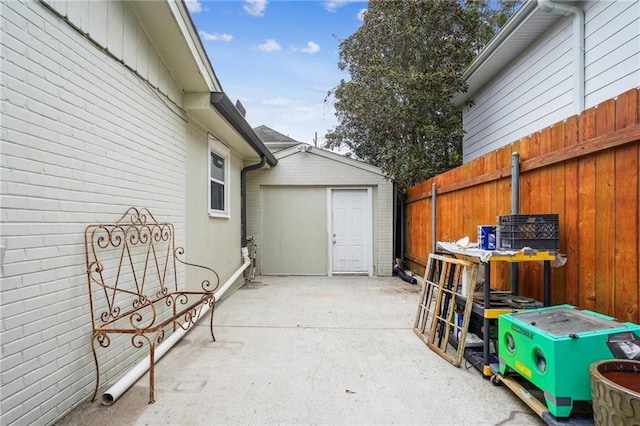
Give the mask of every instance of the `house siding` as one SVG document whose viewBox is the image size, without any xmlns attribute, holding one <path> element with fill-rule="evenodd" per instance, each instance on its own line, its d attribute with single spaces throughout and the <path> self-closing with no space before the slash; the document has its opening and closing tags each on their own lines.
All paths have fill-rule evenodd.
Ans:
<svg viewBox="0 0 640 426">
<path fill-rule="evenodd" d="M 6 252 L 2 261 L 2 284 L 0 288 L 0 338 L 2 345 L 0 424 L 51 424 L 91 395 L 95 382 L 95 370 L 90 346 L 91 324 L 86 278 L 83 231 L 88 223 L 114 222 L 128 206 L 148 207 L 158 218 L 176 224 L 176 245 L 185 245 L 187 183 L 185 175 L 187 146 L 207 143 L 203 130 L 192 124 L 180 107 L 179 91 L 126 2 L 55 2 L 76 26 L 90 30 L 91 41 L 38 2 L 2 2 L 1 22 L 2 98 L 1 160 L 2 184 L 0 188 L 2 223 L 0 243 Z M 99 350 L 102 385 L 116 378 L 146 351 L 133 348 L 129 338 L 113 339 L 109 350 Z M 92 19 L 102 16 L 106 7 L 109 23 L 96 24 Z M 107 43 L 115 58 L 95 44 Z M 120 53 L 126 64 L 119 62 Z"/>
<path fill-rule="evenodd" d="M 367 170 L 367 168 L 345 163 L 344 159 L 338 160 L 311 153 L 297 153 L 294 148 L 287 150 L 293 153 L 280 157 L 278 166 L 272 169 L 262 169 L 248 173 L 247 197 L 248 208 L 247 213 L 248 234 L 253 236 L 258 248 L 257 268 L 259 273 L 261 266 L 261 250 L 263 246 L 261 226 L 262 210 L 261 187 L 266 186 L 279 186 L 286 185 L 298 187 L 337 187 L 373 187 L 373 262 L 374 274 L 380 276 L 388 276 L 392 275 L 393 225 L 393 183 L 387 180 L 379 173 Z M 317 224 L 326 230 L 327 223 Z"/>
<path fill-rule="evenodd" d="M 241 199 L 235 194 L 240 194 L 240 175 L 243 165 L 243 161 L 237 153 L 231 150 L 230 161 L 230 196 L 229 217 L 210 217 L 208 213 L 208 199 L 207 194 L 209 190 L 208 167 L 210 157 L 209 152 L 208 133 L 195 123 L 190 129 L 191 136 L 188 140 L 189 146 L 187 150 L 187 219 L 188 223 L 187 232 L 188 249 L 186 253 L 188 261 L 194 263 L 214 268 L 219 275 L 221 284 L 239 268 L 242 262 L 241 247 Z M 191 290 L 200 290 L 199 283 L 204 279 L 212 277 L 201 274 L 191 267 L 188 271 L 187 283 Z M 244 282 L 241 276 L 225 295 L 229 295 Z"/>
<path fill-rule="evenodd" d="M 463 160 L 467 162 L 539 130 L 576 113 L 574 105 L 573 51 L 574 41 L 571 17 L 563 17 L 473 96 L 473 106 L 463 108 L 463 119 L 465 134 L 463 144 Z M 606 2 L 599 1 L 582 4 L 585 12 L 585 108 L 591 107 L 629 89 L 640 85 L 640 40 L 639 35 L 640 3 L 636 1 L 624 1 Z"/>
<path fill-rule="evenodd" d="M 530 49 L 522 54 L 473 98 L 474 105 L 470 108 L 465 108 L 463 112 L 463 120 L 465 131 L 463 147 L 463 160 L 466 162 L 483 155 L 505 144 L 513 141 L 563 117 L 571 115 L 573 96 L 572 87 L 571 20 L 562 20 L 549 31 Z"/>
<path fill-rule="evenodd" d="M 589 2 L 585 9 L 585 109 L 591 108 L 632 88 L 640 87 L 640 1 L 625 0 L 614 2 L 601 1 Z"/>
</svg>

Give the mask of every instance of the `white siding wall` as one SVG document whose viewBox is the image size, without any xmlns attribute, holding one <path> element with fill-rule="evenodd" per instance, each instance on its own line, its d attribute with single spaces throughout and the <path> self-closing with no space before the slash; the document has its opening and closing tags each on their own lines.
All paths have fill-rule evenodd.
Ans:
<svg viewBox="0 0 640 426">
<path fill-rule="evenodd" d="M 634 0 L 624 0 L 616 2 L 602 1 L 596 1 L 586 4 L 585 17 L 585 108 L 590 108 L 631 89 L 640 87 L 640 1 Z"/>
<path fill-rule="evenodd" d="M 90 395 L 93 389 L 95 372 L 90 347 L 91 330 L 85 270 L 83 234 L 85 224 L 114 221 L 129 206 L 147 206 L 157 217 L 176 223 L 178 244 L 183 245 L 185 237 L 185 161 L 188 138 L 205 138 L 202 132 L 190 132 L 186 117 L 179 108 L 142 78 L 169 75 L 126 4 L 115 3 L 122 13 L 121 22 L 109 21 L 116 29 L 113 33 L 107 28 L 106 38 L 119 46 L 127 62 L 144 63 L 145 72 L 138 76 L 101 50 L 38 2 L 10 2 L 1 3 L 2 118 L 1 141 L 1 171 L 2 225 L 0 243 L 7 250 L 3 260 L 0 290 L 1 390 L 0 425 L 50 424 Z M 133 351 L 129 340 L 113 342 L 112 349 L 126 351 L 122 357 L 102 359 L 103 384 L 129 365 L 134 352 L 143 356 L 145 351 Z M 65 5 L 67 14 L 84 29 L 86 20 L 103 13 L 107 3 L 71 2 Z M 161 84 L 169 94 L 180 92 L 167 78 Z M 105 41 L 103 24 L 95 36 Z"/>
<path fill-rule="evenodd" d="M 463 118 L 465 133 L 463 147 L 463 161 L 469 161 L 536 131 L 571 114 L 573 98 L 572 83 L 571 20 L 563 20 L 557 24 L 539 40 L 533 48 L 523 52 L 521 56 L 497 76 L 481 91 L 473 97 L 474 107 L 464 109 Z"/>
<path fill-rule="evenodd" d="M 247 199 L 248 209 L 247 214 L 248 234 L 254 236 L 258 249 L 258 271 L 260 267 L 260 250 L 263 246 L 260 226 L 261 214 L 261 199 L 260 188 L 264 185 L 278 185 L 340 187 L 362 187 L 369 186 L 373 187 L 373 210 L 374 232 L 373 238 L 374 248 L 374 274 L 380 276 L 388 276 L 392 275 L 393 239 L 393 184 L 381 175 L 350 164 L 316 155 L 312 153 L 297 153 L 279 159 L 278 165 L 270 170 L 262 169 L 248 173 Z M 316 225 L 326 228 L 326 223 Z"/>
<path fill-rule="evenodd" d="M 467 162 L 567 118 L 575 113 L 573 102 L 573 48 L 572 17 L 564 17 L 553 26 L 473 97 L 474 107 L 464 109 L 463 118 L 465 133 L 463 147 L 463 160 Z M 614 2 L 600 1 L 585 3 L 585 107 L 589 108 L 632 88 L 640 86 L 640 1 L 623 0 Z"/>
</svg>

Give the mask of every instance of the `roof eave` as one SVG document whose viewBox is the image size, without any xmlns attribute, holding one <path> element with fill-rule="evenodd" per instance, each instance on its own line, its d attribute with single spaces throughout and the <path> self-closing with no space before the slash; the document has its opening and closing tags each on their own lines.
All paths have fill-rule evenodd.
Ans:
<svg viewBox="0 0 640 426">
<path fill-rule="evenodd" d="M 213 92 L 210 96 L 210 100 L 211 106 L 215 108 L 238 133 L 242 136 L 255 152 L 264 157 L 270 166 L 275 166 L 278 160 L 274 156 L 266 147 L 259 138 L 245 119 L 236 108 L 232 102 L 224 92 Z"/>
<path fill-rule="evenodd" d="M 496 58 L 498 53 L 505 48 L 517 31 L 539 10 L 537 1 L 525 1 L 515 14 L 513 15 L 475 58 L 465 71 L 463 75 L 463 80 L 468 84 L 468 89 L 464 92 L 460 92 L 454 96 L 453 101 L 454 105 L 460 106 L 471 97 L 494 76 L 493 69 L 488 69 L 486 65 Z M 499 63 L 496 63 L 494 67 L 502 68 L 515 58 L 515 54 L 501 57 Z"/>
<path fill-rule="evenodd" d="M 184 92 L 203 92 L 222 91 L 221 87 L 200 40 L 197 31 L 184 2 L 180 0 L 166 0 L 161 2 L 133 1 L 129 3 L 152 43 L 173 77 Z"/>
</svg>

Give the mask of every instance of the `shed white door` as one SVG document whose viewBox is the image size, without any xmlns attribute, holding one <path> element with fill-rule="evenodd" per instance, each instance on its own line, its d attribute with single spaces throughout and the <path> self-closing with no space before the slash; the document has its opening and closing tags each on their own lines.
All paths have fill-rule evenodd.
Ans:
<svg viewBox="0 0 640 426">
<path fill-rule="evenodd" d="M 331 196 L 331 261 L 333 273 L 370 273 L 369 264 L 372 228 L 371 223 L 371 205 L 367 189 L 331 189 Z"/>
</svg>

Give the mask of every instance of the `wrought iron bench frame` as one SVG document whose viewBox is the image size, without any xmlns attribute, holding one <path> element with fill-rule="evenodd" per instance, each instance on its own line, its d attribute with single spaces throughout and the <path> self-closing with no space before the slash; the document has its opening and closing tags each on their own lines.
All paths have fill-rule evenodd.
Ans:
<svg viewBox="0 0 640 426">
<path fill-rule="evenodd" d="M 213 315 L 215 304 L 214 292 L 219 284 L 219 276 L 213 269 L 183 261 L 184 248 L 175 246 L 175 230 L 172 223 L 158 222 L 148 209 L 131 207 L 114 223 L 88 225 L 85 230 L 85 245 L 87 276 L 93 330 L 91 343 L 96 370 L 96 383 L 92 401 L 96 398 L 100 382 L 100 374 L 97 351 L 97 347 L 109 348 L 112 334 L 130 334 L 133 347 L 142 348 L 146 343 L 149 347 L 149 404 L 154 402 L 154 385 L 155 349 L 165 338 L 169 328 L 174 332 L 179 328 L 187 330 L 195 324 L 205 306 L 210 307 L 209 326 L 212 338 L 215 342 L 213 330 Z M 177 269 L 179 265 L 198 268 L 211 275 L 200 282 L 201 291 L 179 290 Z"/>
</svg>

